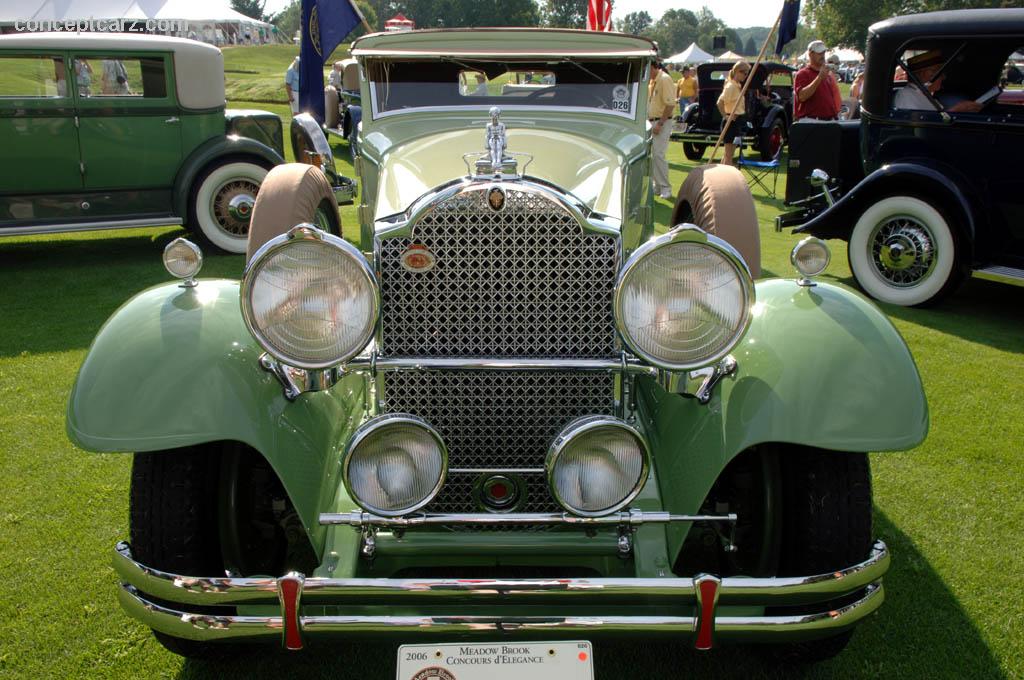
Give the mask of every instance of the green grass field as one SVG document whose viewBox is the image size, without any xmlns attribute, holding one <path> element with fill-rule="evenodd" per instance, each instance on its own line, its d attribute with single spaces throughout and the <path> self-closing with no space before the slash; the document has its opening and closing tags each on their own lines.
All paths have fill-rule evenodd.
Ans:
<svg viewBox="0 0 1024 680">
<path fill-rule="evenodd" d="M 143 627 L 123 615 L 115 600 L 116 582 L 109 561 L 112 544 L 127 536 L 127 495 L 130 455 L 86 453 L 71 446 L 64 433 L 64 408 L 74 377 L 98 328 L 121 303 L 143 288 L 169 279 L 159 260 L 163 245 L 183 231 L 176 227 L 0 240 L 0 492 L 0 678 L 281 678 L 383 679 L 395 677 L 395 645 L 317 645 L 299 656 L 261 648 L 233 664 L 187 662 L 164 651 Z M 911 452 L 872 455 L 875 496 L 875 533 L 893 549 L 893 567 L 886 580 L 887 603 L 861 626 L 848 650 L 835 661 L 802 671 L 765 667 L 756 655 L 742 648 L 723 648 L 701 656 L 679 644 L 624 641 L 596 646 L 597 678 L 1024 678 L 1024 472 L 1022 403 L 1024 399 L 1024 289 L 972 279 L 948 302 L 929 311 L 884 307 L 906 339 L 918 363 L 930 403 L 932 427 L 926 443 Z M 781 203 L 755 191 L 766 276 L 791 276 L 788 253 L 796 238 L 771 229 Z M 239 277 L 242 257 L 207 255 L 203 276 Z M 827 278 L 852 285 L 843 245 L 836 242 Z M 670 148 L 671 181 L 678 187 L 693 164 L 684 160 L 678 142 Z M 282 72 L 288 57 L 280 47 L 269 50 L 260 72 Z M 845 399 L 810 377 L 808 399 Z M 267 108 L 287 118 L 287 107 L 232 100 L 232 106 Z M 664 229 L 672 206 L 658 199 L 654 217 Z M 340 170 L 351 174 L 345 142 L 335 144 Z M 358 229 L 353 208 L 345 208 L 342 220 L 351 238 Z"/>
</svg>

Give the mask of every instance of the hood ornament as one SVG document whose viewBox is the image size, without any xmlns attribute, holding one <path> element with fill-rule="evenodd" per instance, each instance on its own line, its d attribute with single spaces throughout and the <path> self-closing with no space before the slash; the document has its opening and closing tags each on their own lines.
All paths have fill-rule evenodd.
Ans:
<svg viewBox="0 0 1024 680">
<path fill-rule="evenodd" d="M 468 153 L 463 156 L 472 175 L 477 178 L 517 178 L 521 176 L 515 156 L 524 156 L 528 158 L 523 166 L 524 170 L 532 159 L 530 154 L 510 152 L 507 149 L 506 125 L 500 120 L 501 110 L 498 106 L 494 106 L 489 109 L 490 120 L 486 126 L 485 149 L 484 153 Z M 474 164 L 470 168 L 469 161 L 472 157 L 476 159 Z"/>
</svg>

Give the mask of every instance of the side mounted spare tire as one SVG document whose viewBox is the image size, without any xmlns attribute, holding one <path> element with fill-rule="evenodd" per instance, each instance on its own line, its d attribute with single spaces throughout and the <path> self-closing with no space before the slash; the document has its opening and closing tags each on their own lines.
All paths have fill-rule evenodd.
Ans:
<svg viewBox="0 0 1024 680">
<path fill-rule="evenodd" d="M 721 165 L 704 165 L 691 170 L 678 193 L 670 224 L 675 225 L 686 222 L 690 222 L 730 243 L 742 256 L 748 266 L 753 277 L 758 278 L 761 272 L 759 227 L 753 197 L 740 171 L 734 167 Z"/>
<path fill-rule="evenodd" d="M 324 125 L 328 128 L 339 128 L 339 93 L 335 87 L 328 85 L 324 89 L 325 107 L 325 120 Z"/>
<path fill-rule="evenodd" d="M 247 263 L 257 250 L 268 241 L 302 223 L 311 223 L 323 230 L 338 236 L 342 235 L 341 220 L 331 186 L 323 172 L 315 166 L 299 163 L 292 163 L 277 166 L 268 173 L 257 197 L 251 218 L 246 258 Z"/>
</svg>

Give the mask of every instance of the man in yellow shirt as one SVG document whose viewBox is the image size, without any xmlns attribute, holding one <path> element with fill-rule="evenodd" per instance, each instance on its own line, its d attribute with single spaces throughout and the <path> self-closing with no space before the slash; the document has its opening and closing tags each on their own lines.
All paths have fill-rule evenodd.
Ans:
<svg viewBox="0 0 1024 680">
<path fill-rule="evenodd" d="M 671 119 L 674 112 L 676 101 L 675 95 L 676 91 L 673 81 L 660 62 L 655 62 L 651 66 L 648 90 L 648 119 L 652 126 L 653 143 L 652 148 L 652 169 L 651 173 L 655 191 L 661 198 L 671 200 L 674 196 L 669 180 L 666 154 L 672 131 Z"/>
<path fill-rule="evenodd" d="M 681 114 L 690 103 L 696 98 L 697 90 L 697 82 L 694 76 L 694 69 L 691 67 L 684 67 L 681 78 L 677 82 L 677 96 Z"/>
</svg>

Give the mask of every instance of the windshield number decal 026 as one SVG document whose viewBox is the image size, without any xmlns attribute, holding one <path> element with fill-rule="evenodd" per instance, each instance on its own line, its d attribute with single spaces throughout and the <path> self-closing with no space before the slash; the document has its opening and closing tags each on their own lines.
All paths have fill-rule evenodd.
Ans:
<svg viewBox="0 0 1024 680">
<path fill-rule="evenodd" d="M 612 99 L 611 106 L 612 110 L 629 113 L 630 109 L 629 87 L 620 84 L 615 86 L 612 92 Z"/>
</svg>

